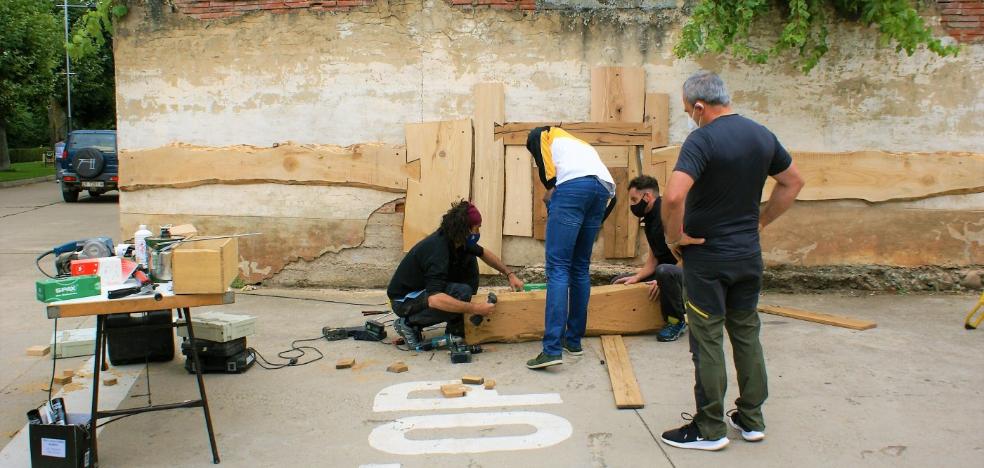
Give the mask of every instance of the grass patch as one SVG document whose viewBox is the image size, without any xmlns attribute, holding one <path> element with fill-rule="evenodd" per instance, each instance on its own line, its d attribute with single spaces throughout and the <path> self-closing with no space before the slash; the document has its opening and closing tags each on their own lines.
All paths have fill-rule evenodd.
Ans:
<svg viewBox="0 0 984 468">
<path fill-rule="evenodd" d="M 47 176 L 55 174 L 55 166 L 46 166 L 40 161 L 33 162 L 12 163 L 10 170 L 0 171 L 0 182 L 14 181 L 19 180 Z"/>
</svg>

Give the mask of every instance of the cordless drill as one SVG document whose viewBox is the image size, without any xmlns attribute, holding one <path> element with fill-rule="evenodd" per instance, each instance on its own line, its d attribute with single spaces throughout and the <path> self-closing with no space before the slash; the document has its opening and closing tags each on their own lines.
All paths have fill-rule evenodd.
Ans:
<svg viewBox="0 0 984 468">
<path fill-rule="evenodd" d="M 477 326 L 481 325 L 484 319 L 483 316 L 475 314 L 470 317 L 470 320 L 473 325 Z M 496 304 L 497 302 L 497 297 L 493 292 L 489 292 L 487 300 L 487 303 Z"/>
</svg>

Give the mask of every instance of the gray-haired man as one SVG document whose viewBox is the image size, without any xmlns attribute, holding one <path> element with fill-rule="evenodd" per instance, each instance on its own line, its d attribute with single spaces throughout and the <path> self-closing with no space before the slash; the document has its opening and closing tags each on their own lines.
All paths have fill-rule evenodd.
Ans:
<svg viewBox="0 0 984 468">
<path fill-rule="evenodd" d="M 732 111 L 729 96 L 722 80 L 712 72 L 698 71 L 686 80 L 683 87 L 684 109 L 697 127 L 685 141 L 663 197 L 662 214 L 667 245 L 682 257 L 684 264 L 685 306 L 689 324 L 691 349 L 695 370 L 696 413 L 689 424 L 663 433 L 661 440 L 674 447 L 719 451 L 728 444 L 727 425 L 732 425 L 747 442 L 763 440 L 765 426 L 761 408 L 768 395 L 765 361 L 759 339 L 760 321 L 756 310 L 763 268 L 759 232 L 791 206 L 804 183 L 789 154 L 768 129 Z M 725 423 L 724 400 L 727 383 L 722 330 L 726 328 L 731 342 L 740 395 Z M 768 201 L 760 213 L 760 202 L 764 183 L 770 175 L 777 183 Z"/>
</svg>

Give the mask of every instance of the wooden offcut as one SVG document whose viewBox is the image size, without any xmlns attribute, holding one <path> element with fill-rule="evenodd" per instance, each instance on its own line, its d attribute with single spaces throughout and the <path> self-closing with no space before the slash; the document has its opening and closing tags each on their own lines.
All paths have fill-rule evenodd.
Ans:
<svg viewBox="0 0 984 468">
<path fill-rule="evenodd" d="M 664 327 L 659 301 L 651 301 L 648 296 L 649 286 L 645 284 L 611 285 L 592 287 L 589 301 L 586 333 L 587 337 L 618 333 L 622 335 L 652 333 Z M 519 342 L 537 340 L 543 337 L 546 290 L 523 292 L 499 292 L 495 313 L 488 315 L 478 327 L 465 319 L 465 339 L 468 344 L 495 342 Z M 485 295 L 480 293 L 472 301 L 485 302 Z"/>
<path fill-rule="evenodd" d="M 102 385 L 107 386 L 113 386 L 117 384 L 119 380 L 115 377 L 106 377 L 102 379 Z"/>
<path fill-rule="evenodd" d="M 475 103 L 474 122 L 474 164 L 471 191 L 471 200 L 480 210 L 483 220 L 482 225 L 481 246 L 502 258 L 502 244 L 505 190 L 505 169 L 504 146 L 501 140 L 494 139 L 494 126 L 505 122 L 504 84 L 500 83 L 481 83 L 476 85 L 473 93 Z M 484 262 L 479 262 L 479 274 L 497 274 L 496 270 Z"/>
<path fill-rule="evenodd" d="M 461 380 L 463 384 L 479 385 L 483 384 L 485 380 L 483 377 L 479 376 L 467 375 L 469 376 L 463 376 Z"/>
<path fill-rule="evenodd" d="M 640 120 L 639 122 L 510 122 L 496 127 L 495 132 L 496 138 L 501 138 L 505 145 L 518 145 L 525 146 L 530 131 L 534 128 L 544 126 L 554 126 L 562 128 L 574 136 L 594 146 L 645 146 L 652 141 L 652 129 Z"/>
<path fill-rule="evenodd" d="M 466 386 L 459 384 L 446 384 L 441 386 L 441 391 L 442 395 L 446 398 L 453 398 L 464 397 L 468 390 Z"/>
<path fill-rule="evenodd" d="M 978 153 L 945 152 L 931 153 L 891 153 L 879 151 L 863 151 L 840 153 L 825 153 L 792 151 L 792 157 L 805 183 L 796 200 L 820 200 L 853 199 L 875 202 L 912 200 L 952 194 L 984 193 L 984 154 Z M 675 166 L 679 153 L 679 145 L 653 150 L 648 159 L 649 172 L 662 172 L 666 179 Z M 767 201 L 776 182 L 769 177 L 763 190 L 762 201 Z"/>
<path fill-rule="evenodd" d="M 344 358 L 340 359 L 336 362 L 335 369 L 347 369 L 352 367 L 355 363 L 355 358 Z"/>
<path fill-rule="evenodd" d="M 547 191 L 540 179 L 537 170 L 534 169 L 532 175 L 533 197 L 532 195 L 533 215 L 533 238 L 539 240 L 546 240 L 547 208 L 544 199 Z"/>
<path fill-rule="evenodd" d="M 866 330 L 874 328 L 878 325 L 874 322 L 856 319 L 818 312 L 807 311 L 788 307 L 771 305 L 760 305 L 758 308 L 760 312 L 775 315 L 829 325 L 858 330 Z"/>
<path fill-rule="evenodd" d="M 618 335 L 602 335 L 601 339 L 616 405 L 620 409 L 635 409 L 644 407 L 644 402 L 639 385 L 636 379 L 630 359 L 622 337 Z"/>
<path fill-rule="evenodd" d="M 64 385 L 72 382 L 73 378 L 73 376 L 69 375 L 61 375 L 59 376 L 55 376 L 53 380 L 55 384 Z"/>
<path fill-rule="evenodd" d="M 74 370 L 63 370 L 63 374 L 62 375 L 66 377 L 73 377 L 76 375 Z"/>
<path fill-rule="evenodd" d="M 393 373 L 401 373 L 406 372 L 410 369 L 404 362 L 400 361 L 394 363 L 387 367 L 387 371 Z"/>
<path fill-rule="evenodd" d="M 418 242 L 436 230 L 444 213 L 457 201 L 469 198 L 471 184 L 472 156 L 472 138 L 473 132 L 471 119 L 453 121 L 410 124 L 406 125 L 407 157 L 408 161 L 420 160 L 420 180 L 408 180 L 405 214 L 403 229 L 403 250 L 407 251 Z"/>
<path fill-rule="evenodd" d="M 415 165 L 407 163 L 405 147 L 395 145 L 363 144 L 344 147 L 321 145 L 303 145 L 289 143 L 271 147 L 236 146 L 224 147 L 204 147 L 179 144 L 152 149 L 122 151 L 120 155 L 120 187 L 124 192 L 153 188 L 186 188 L 209 184 L 230 184 L 234 185 L 267 183 L 286 184 L 355 186 L 395 192 L 405 192 L 407 178 L 417 178 Z"/>
<path fill-rule="evenodd" d="M 668 145 L 669 137 L 669 95 L 661 93 L 646 93 L 644 123 L 651 127 L 652 139 L 647 148 L 650 150 L 654 148 L 663 147 Z"/>
<path fill-rule="evenodd" d="M 531 237 L 533 233 L 533 187 L 540 182 L 533 176 L 534 172 L 531 155 L 524 146 L 506 146 L 505 151 L 505 194 L 503 228 L 503 234 L 512 236 Z"/>
<path fill-rule="evenodd" d="M 485 390 L 491 390 L 495 388 L 496 387 L 496 383 L 495 379 L 485 379 L 483 386 Z"/>
<path fill-rule="evenodd" d="M 44 356 L 50 353 L 51 349 L 50 345 L 34 345 L 36 346 L 31 346 L 26 349 L 26 354 L 29 356 Z"/>
</svg>

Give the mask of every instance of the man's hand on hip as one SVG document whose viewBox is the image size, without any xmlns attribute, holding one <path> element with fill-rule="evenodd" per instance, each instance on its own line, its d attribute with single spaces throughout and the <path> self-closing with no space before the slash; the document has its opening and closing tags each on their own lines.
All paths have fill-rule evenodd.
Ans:
<svg viewBox="0 0 984 468">
<path fill-rule="evenodd" d="M 667 240 L 667 244 L 673 254 L 678 260 L 682 260 L 682 247 L 690 245 L 700 245 L 705 243 L 705 238 L 695 238 L 690 236 L 683 232 L 681 238 L 673 243 Z"/>
</svg>

